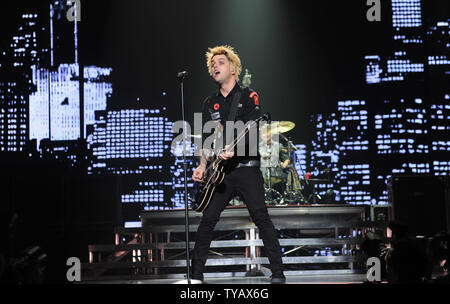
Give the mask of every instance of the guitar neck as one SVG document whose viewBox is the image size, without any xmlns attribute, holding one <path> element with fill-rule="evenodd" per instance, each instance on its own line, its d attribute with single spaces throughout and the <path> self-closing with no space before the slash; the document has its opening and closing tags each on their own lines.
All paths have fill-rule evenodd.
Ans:
<svg viewBox="0 0 450 304">
<path fill-rule="evenodd" d="M 255 127 L 259 121 L 261 119 L 257 119 L 259 120 L 254 121 L 248 126 L 238 135 L 236 139 L 234 139 L 232 143 L 229 145 L 227 149 L 224 149 L 224 152 L 228 152 L 232 151 L 241 140 L 248 134 L 249 130 Z M 219 153 L 218 158 L 220 155 Z"/>
<path fill-rule="evenodd" d="M 217 158 L 212 162 L 208 168 L 209 169 L 216 167 L 222 160 L 220 157 L 221 153 L 225 152 L 229 152 L 233 150 L 238 143 L 248 134 L 249 130 L 253 128 L 262 120 L 266 121 L 270 119 L 270 117 L 268 113 L 260 117 L 254 121 L 253 121 L 238 135 L 236 139 L 234 139 L 227 149 L 225 149 L 215 157 Z"/>
</svg>

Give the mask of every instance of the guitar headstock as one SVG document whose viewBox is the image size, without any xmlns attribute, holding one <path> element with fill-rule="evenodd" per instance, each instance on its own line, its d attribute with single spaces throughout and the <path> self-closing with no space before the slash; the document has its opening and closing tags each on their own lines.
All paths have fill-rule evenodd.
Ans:
<svg viewBox="0 0 450 304">
<path fill-rule="evenodd" d="M 271 121 L 271 117 L 270 113 L 266 113 L 264 114 L 256 120 L 257 122 L 261 121 L 265 121 L 266 123 L 270 123 Z"/>
</svg>

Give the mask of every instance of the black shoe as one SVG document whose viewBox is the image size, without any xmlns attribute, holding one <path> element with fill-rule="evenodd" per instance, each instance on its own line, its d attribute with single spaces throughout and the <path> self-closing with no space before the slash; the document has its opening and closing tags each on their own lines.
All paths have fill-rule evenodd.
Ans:
<svg viewBox="0 0 450 304">
<path fill-rule="evenodd" d="M 190 278 L 194 280 L 204 281 L 203 270 L 204 272 L 204 267 L 201 262 L 200 262 L 196 260 L 192 260 L 192 265 L 190 271 Z"/>
<path fill-rule="evenodd" d="M 190 280 L 189 284 L 208 284 L 202 279 L 190 278 Z"/>
<path fill-rule="evenodd" d="M 271 276 L 271 284 L 284 284 L 286 281 L 286 277 L 282 274 L 275 274 Z"/>
</svg>

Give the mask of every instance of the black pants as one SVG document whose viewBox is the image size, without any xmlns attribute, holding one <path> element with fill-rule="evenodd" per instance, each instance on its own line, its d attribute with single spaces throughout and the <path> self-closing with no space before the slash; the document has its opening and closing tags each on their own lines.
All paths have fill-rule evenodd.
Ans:
<svg viewBox="0 0 450 304">
<path fill-rule="evenodd" d="M 259 167 L 241 167 L 233 170 L 225 176 L 224 181 L 218 186 L 210 203 L 203 213 L 201 221 L 196 234 L 196 240 L 192 260 L 192 273 L 194 278 L 203 276 L 203 274 L 215 226 L 219 220 L 221 213 L 234 195 L 239 194 L 243 199 L 247 205 L 251 218 L 258 228 L 263 241 L 265 251 L 270 263 L 272 274 L 280 274 L 283 270 L 281 255 L 281 250 L 278 239 L 277 233 L 269 216 L 264 197 L 264 181 Z"/>
</svg>

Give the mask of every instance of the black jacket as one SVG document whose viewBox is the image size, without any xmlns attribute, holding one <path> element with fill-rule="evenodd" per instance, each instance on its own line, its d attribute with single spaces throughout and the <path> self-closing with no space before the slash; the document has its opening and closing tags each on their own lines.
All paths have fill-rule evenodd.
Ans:
<svg viewBox="0 0 450 304">
<path fill-rule="evenodd" d="M 202 110 L 202 116 L 204 124 L 210 121 L 220 122 L 220 130 L 224 132 L 215 138 L 222 141 L 222 147 L 225 147 L 225 144 L 230 144 L 239 134 L 242 130 L 239 127 L 257 119 L 261 116 L 261 112 L 258 93 L 248 88 L 242 88 L 237 83 L 226 98 L 222 94 L 219 89 L 204 100 Z M 244 163 L 250 160 L 260 160 L 258 148 L 259 136 L 259 129 L 257 125 L 234 149 L 235 157 L 228 162 L 231 163 Z M 226 127 L 233 98 L 237 92 L 241 92 L 235 119 L 235 123 L 234 136 L 227 134 Z M 205 143 L 205 140 L 214 134 L 214 132 L 209 133 L 203 133 L 203 137 L 202 142 Z M 256 135 L 256 138 L 252 137 L 250 141 L 250 136 Z M 206 145 L 205 148 L 211 148 Z M 242 146 L 238 147 L 240 143 Z"/>
</svg>

